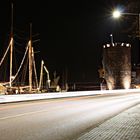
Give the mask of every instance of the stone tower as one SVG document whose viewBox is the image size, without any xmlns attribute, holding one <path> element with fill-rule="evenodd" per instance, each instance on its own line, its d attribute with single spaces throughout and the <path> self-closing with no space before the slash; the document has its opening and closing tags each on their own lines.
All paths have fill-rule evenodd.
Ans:
<svg viewBox="0 0 140 140">
<path fill-rule="evenodd" d="M 131 85 L 131 46 L 130 44 L 122 43 L 114 43 L 110 44 L 107 44 L 103 46 L 103 58 L 102 62 L 103 64 L 103 68 L 105 71 L 105 81 L 106 79 L 108 89 L 129 89 Z"/>
</svg>

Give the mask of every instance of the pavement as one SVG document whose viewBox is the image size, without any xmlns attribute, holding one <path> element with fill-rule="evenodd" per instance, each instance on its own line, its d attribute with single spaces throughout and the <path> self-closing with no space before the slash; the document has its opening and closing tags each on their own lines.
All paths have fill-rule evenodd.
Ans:
<svg viewBox="0 0 140 140">
<path fill-rule="evenodd" d="M 110 119 L 99 125 L 93 129 L 89 131 L 82 135 L 78 138 L 75 140 L 140 140 L 140 104 L 137 105 L 125 111 Z"/>
</svg>

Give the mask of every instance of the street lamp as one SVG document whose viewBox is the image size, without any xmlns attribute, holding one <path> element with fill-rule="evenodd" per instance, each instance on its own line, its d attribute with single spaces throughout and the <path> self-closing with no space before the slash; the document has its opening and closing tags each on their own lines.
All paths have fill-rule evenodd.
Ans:
<svg viewBox="0 0 140 140">
<path fill-rule="evenodd" d="M 121 15 L 127 15 L 134 16 L 138 16 L 139 20 L 138 21 L 138 37 L 140 41 L 140 13 L 124 13 L 118 10 L 114 10 L 113 13 L 113 17 L 116 18 L 120 18 Z"/>
<path fill-rule="evenodd" d="M 119 10 L 115 10 L 114 12 L 113 10 L 113 17 L 115 18 L 119 18 L 121 16 L 121 12 Z"/>
<path fill-rule="evenodd" d="M 136 16 L 138 17 L 138 25 L 137 26 L 138 26 L 138 36 L 137 36 L 137 33 L 136 33 L 136 37 L 138 37 L 139 40 L 139 43 L 140 43 L 140 13 L 124 13 L 118 10 L 114 10 L 113 15 L 114 18 L 119 18 L 121 15 Z M 128 79 L 126 80 L 126 79 L 124 79 L 124 83 L 126 86 L 130 84 L 126 82 L 128 82 Z M 138 61 L 140 62 L 140 57 Z M 138 77 L 136 76 L 136 78 Z M 140 52 L 139 52 L 140 53 Z M 127 77 L 126 77 L 127 78 Z"/>
</svg>

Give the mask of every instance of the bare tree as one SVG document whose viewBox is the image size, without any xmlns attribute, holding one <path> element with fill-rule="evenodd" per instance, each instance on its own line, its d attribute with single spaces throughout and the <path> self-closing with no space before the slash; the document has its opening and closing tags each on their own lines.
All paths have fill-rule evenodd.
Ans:
<svg viewBox="0 0 140 140">
<path fill-rule="evenodd" d="M 139 16 L 135 16 L 127 15 L 129 16 L 125 16 L 124 19 L 128 24 L 127 23 L 128 27 L 127 25 L 122 32 L 126 33 L 130 36 L 128 37 L 134 37 L 132 38 L 139 37 Z M 131 1 L 133 0 L 127 0 L 129 1 L 125 1 L 124 4 L 126 8 L 126 13 L 132 13 L 139 14 L 140 12 L 140 2 L 139 0 L 135 0 Z"/>
</svg>

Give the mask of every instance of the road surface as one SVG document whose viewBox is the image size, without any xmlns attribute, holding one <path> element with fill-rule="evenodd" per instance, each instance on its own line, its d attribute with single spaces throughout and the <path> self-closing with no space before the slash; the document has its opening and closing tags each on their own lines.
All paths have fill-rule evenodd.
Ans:
<svg viewBox="0 0 140 140">
<path fill-rule="evenodd" d="M 110 94 L 79 97 L 53 99 L 34 101 L 22 102 L 14 103 L 0 104 L 0 140 L 69 140 L 76 139 L 83 134 L 88 131 L 92 129 L 98 125 L 114 116 L 123 111 L 135 105 L 140 103 L 140 93 L 132 93 L 126 94 Z"/>
</svg>

